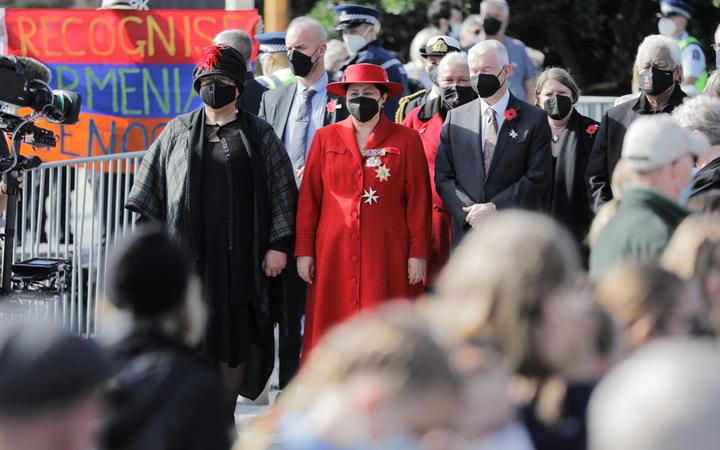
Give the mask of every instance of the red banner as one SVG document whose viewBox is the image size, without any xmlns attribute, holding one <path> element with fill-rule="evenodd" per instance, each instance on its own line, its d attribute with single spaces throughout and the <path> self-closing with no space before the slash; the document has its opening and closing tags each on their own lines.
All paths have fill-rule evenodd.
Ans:
<svg viewBox="0 0 720 450">
<path fill-rule="evenodd" d="M 59 138 L 57 148 L 40 149 L 37 154 L 45 161 L 145 150 L 159 134 L 167 122 L 178 115 L 191 111 L 202 104 L 192 89 L 192 69 L 204 46 L 209 45 L 216 34 L 226 29 L 243 29 L 252 36 L 259 19 L 258 11 L 174 10 L 132 11 L 126 10 L 27 9 L 5 9 L 8 54 L 33 57 L 49 66 L 53 74 L 52 88 L 78 91 L 83 101 L 80 120 L 76 125 L 56 125 L 39 121 L 38 125 L 53 130 Z"/>
</svg>

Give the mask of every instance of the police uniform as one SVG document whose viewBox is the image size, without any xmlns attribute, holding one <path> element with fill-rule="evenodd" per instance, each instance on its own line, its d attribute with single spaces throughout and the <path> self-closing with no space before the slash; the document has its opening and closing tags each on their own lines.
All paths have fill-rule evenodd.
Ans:
<svg viewBox="0 0 720 450">
<path fill-rule="evenodd" d="M 459 42 L 455 39 L 449 36 L 440 35 L 429 39 L 425 47 L 420 49 L 420 53 L 423 58 L 431 56 L 438 56 L 443 57 L 449 53 L 462 51 Z M 432 100 L 432 90 L 422 89 L 400 99 L 398 108 L 396 112 L 395 119 L 396 123 L 402 124 L 410 111 L 417 107 L 425 104 L 428 100 Z"/>
<path fill-rule="evenodd" d="M 406 92 L 408 85 L 408 77 L 402 62 L 393 54 L 382 47 L 381 41 L 377 40 L 369 43 L 346 61 L 340 70 L 339 79 L 350 64 L 369 63 L 378 65 L 385 69 L 390 81 L 401 84 Z M 380 10 L 367 6 L 348 4 L 336 6 L 335 10 L 339 23 L 334 30 L 340 31 L 358 26 L 362 24 L 370 24 L 375 25 L 379 24 Z M 398 97 L 392 97 L 387 99 L 384 107 L 384 111 L 387 117 L 393 120 L 398 106 Z"/>
<path fill-rule="evenodd" d="M 677 39 L 678 44 L 681 51 L 681 63 L 685 77 L 691 77 L 696 79 L 694 86 L 690 85 L 683 85 L 683 90 L 690 95 L 699 94 L 703 92 L 708 78 L 705 56 L 700 41 L 686 32 L 683 32 Z M 660 9 L 663 17 L 668 17 L 674 15 L 679 15 L 684 17 L 690 22 L 695 11 L 694 7 L 684 0 L 660 0 Z"/>
<path fill-rule="evenodd" d="M 286 32 L 273 32 L 258 34 L 255 37 L 259 44 L 259 55 L 277 53 L 287 53 L 287 48 L 285 42 Z M 295 83 L 296 77 L 290 68 L 284 68 L 269 74 L 256 77 L 257 81 L 269 90 Z"/>
</svg>

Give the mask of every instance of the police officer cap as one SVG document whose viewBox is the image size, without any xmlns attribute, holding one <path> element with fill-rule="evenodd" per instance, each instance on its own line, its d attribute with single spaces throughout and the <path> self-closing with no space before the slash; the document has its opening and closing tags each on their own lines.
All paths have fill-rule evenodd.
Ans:
<svg viewBox="0 0 720 450">
<path fill-rule="evenodd" d="M 38 414 L 48 410 L 65 407 L 93 392 L 106 380 L 109 374 L 109 367 L 99 348 L 91 341 L 45 325 L 30 324 L 16 325 L 3 324 L 0 333 L 0 416 L 10 416 L 14 417 Z"/>
<path fill-rule="evenodd" d="M 362 24 L 370 24 L 374 25 L 379 23 L 379 19 L 381 11 L 372 7 L 363 5 L 347 4 L 342 4 L 335 7 L 335 12 L 338 17 L 339 23 L 334 30 L 341 31 L 349 28 L 353 28 Z"/>
<path fill-rule="evenodd" d="M 456 39 L 449 36 L 440 35 L 432 38 L 427 42 L 426 46 L 420 49 L 420 53 L 423 57 L 432 56 L 444 56 L 449 53 L 456 52 L 460 52 L 461 48 L 459 43 Z"/>
<path fill-rule="evenodd" d="M 690 20 L 695 13 L 695 8 L 688 1 L 684 0 L 660 0 L 660 9 L 663 16 L 666 16 L 675 14 L 683 16 Z"/>
<path fill-rule="evenodd" d="M 283 53 L 287 52 L 287 49 L 285 41 L 286 36 L 286 32 L 271 32 L 267 33 L 257 34 L 255 37 L 259 44 L 259 53 Z"/>
</svg>

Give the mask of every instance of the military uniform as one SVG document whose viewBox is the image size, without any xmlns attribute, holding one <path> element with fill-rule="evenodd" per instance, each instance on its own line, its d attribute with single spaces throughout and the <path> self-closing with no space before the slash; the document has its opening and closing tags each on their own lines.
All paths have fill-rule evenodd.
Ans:
<svg viewBox="0 0 720 450">
<path fill-rule="evenodd" d="M 429 39 L 426 45 L 420 49 L 420 53 L 423 58 L 432 56 L 443 57 L 449 53 L 462 51 L 459 42 L 455 39 L 449 36 L 440 35 Z M 402 124 L 410 112 L 415 108 L 424 104 L 433 99 L 432 91 L 426 89 L 422 89 L 400 99 L 395 118 L 396 123 Z M 437 84 L 437 79 L 432 81 Z"/>
</svg>

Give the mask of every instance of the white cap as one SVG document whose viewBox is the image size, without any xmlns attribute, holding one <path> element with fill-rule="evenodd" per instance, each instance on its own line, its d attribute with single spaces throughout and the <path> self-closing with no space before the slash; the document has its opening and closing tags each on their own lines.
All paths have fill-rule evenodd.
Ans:
<svg viewBox="0 0 720 450">
<path fill-rule="evenodd" d="M 625 136 L 622 151 L 622 158 L 630 170 L 641 172 L 647 172 L 664 166 L 686 154 L 699 156 L 705 153 L 710 147 L 710 143 L 707 137 L 701 132 L 688 132 L 668 114 L 642 116 L 631 124 Z"/>
</svg>

